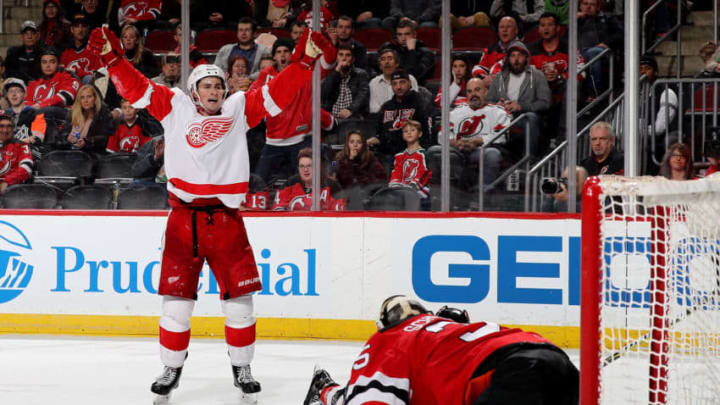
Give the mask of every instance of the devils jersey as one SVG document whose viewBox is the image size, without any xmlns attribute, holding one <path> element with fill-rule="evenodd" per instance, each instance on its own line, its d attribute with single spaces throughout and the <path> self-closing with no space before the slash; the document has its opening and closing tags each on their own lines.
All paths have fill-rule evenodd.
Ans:
<svg viewBox="0 0 720 405">
<path fill-rule="evenodd" d="M 136 153 L 139 148 L 152 139 L 152 137 L 146 135 L 136 119 L 131 123 L 129 124 L 125 121 L 118 125 L 115 131 L 108 140 L 106 150 L 109 152 L 127 152 Z"/>
<path fill-rule="evenodd" d="M 226 99 L 217 115 L 209 116 L 201 115 L 192 99 L 178 88 L 171 89 L 150 81 L 132 66 L 129 61 L 124 59 L 108 69 L 119 94 L 131 102 L 135 108 L 144 108 L 162 124 L 165 136 L 165 171 L 168 178 L 167 186 L 170 193 L 186 203 L 199 198 L 219 198 L 227 207 L 238 208 L 242 203 L 248 190 L 249 164 L 246 135 L 248 129 L 259 124 L 267 114 L 276 115 L 288 104 L 298 87 L 310 81 L 311 71 L 296 63 L 291 64 L 274 80 L 253 91 L 235 93 Z"/>
<path fill-rule="evenodd" d="M 528 47 L 530 54 L 530 64 L 534 66 L 542 72 L 545 66 L 553 66 L 556 71 L 561 74 L 563 78 L 567 80 L 568 76 L 568 66 L 569 56 L 567 39 L 560 39 L 558 47 L 553 51 L 547 51 L 544 46 L 542 40 L 531 43 Z M 584 59 L 578 50 L 576 53 L 577 69 L 579 70 L 584 67 Z M 578 80 L 584 79 L 584 73 L 578 74 Z"/>
<path fill-rule="evenodd" d="M 82 49 L 76 49 L 71 47 L 66 49 L 62 53 L 60 61 L 66 70 L 73 70 L 81 78 L 90 74 L 101 67 L 101 64 L 99 58 L 88 50 L 86 45 Z"/>
<path fill-rule="evenodd" d="M 124 26 L 126 19 L 131 18 L 138 21 L 156 20 L 161 13 L 162 0 L 122 0 L 120 7 L 118 10 L 118 20 L 119 26 Z"/>
<path fill-rule="evenodd" d="M 266 118 L 266 143 L 275 146 L 288 146 L 300 143 L 312 130 L 312 85 L 309 81 L 299 89 L 291 102 L 281 113 L 276 116 Z M 268 66 L 260 72 L 258 78 L 254 81 L 249 90 L 252 91 L 267 83 L 279 74 L 275 66 Z M 330 130 L 334 124 L 334 119 L 331 114 L 321 109 L 321 129 Z M 320 57 L 323 77 L 329 71 L 323 57 Z"/>
<path fill-rule="evenodd" d="M 67 72 L 59 71 L 52 76 L 48 78 L 43 77 L 37 80 L 32 81 L 28 84 L 25 103 L 30 106 L 38 104 L 42 107 L 56 106 L 63 107 L 68 107 L 72 105 L 80 85 L 79 81 Z"/>
<path fill-rule="evenodd" d="M 311 210 L 312 204 L 312 190 L 306 190 L 300 182 L 293 185 L 283 188 L 276 193 L 273 210 L 295 211 L 307 211 Z M 342 199 L 334 199 L 331 195 L 329 187 L 322 187 L 320 194 L 320 210 L 341 211 L 345 210 L 345 201 Z"/>
<path fill-rule="evenodd" d="M 242 206 L 250 209 L 257 210 L 267 210 L 269 206 L 269 191 L 259 191 L 255 193 L 249 193 L 246 195 L 246 199 Z"/>
<path fill-rule="evenodd" d="M 323 32 L 329 20 L 330 22 L 336 18 L 329 9 L 325 7 L 321 7 L 320 12 L 320 25 Z M 312 15 L 313 17 L 312 9 L 306 9 L 301 12 L 297 18 L 297 21 L 304 21 L 308 27 L 312 27 Z"/>
<path fill-rule="evenodd" d="M 504 107 L 496 104 L 486 104 L 476 109 L 468 105 L 463 105 L 450 112 L 450 128 L 449 139 L 454 140 L 468 140 L 479 136 L 482 137 L 484 142 L 488 142 L 494 136 L 499 132 L 508 127 L 511 121 L 511 116 Z M 492 142 L 497 144 L 505 143 L 505 137 L 501 137 Z M 440 144 L 444 143 L 444 137 L 441 133 L 438 138 Z"/>
<path fill-rule="evenodd" d="M 506 49 L 502 47 L 501 43 L 497 42 L 490 47 L 483 50 L 483 54 L 477 65 L 474 66 L 472 70 L 472 75 L 475 77 L 483 77 L 489 74 L 494 75 L 501 70 L 507 53 Z"/>
<path fill-rule="evenodd" d="M 389 184 L 390 186 L 401 185 L 412 186 L 416 188 L 421 197 L 427 197 L 430 191 L 428 185 L 431 179 L 432 174 L 427 165 L 425 157 L 425 150 L 421 148 L 412 152 L 407 149 L 404 151 L 395 155 L 394 160 L 394 165 Z"/>
<path fill-rule="evenodd" d="M 15 141 L 11 141 L 6 143 L 0 143 L 0 182 L 4 182 L 10 185 L 22 183 L 29 179 L 33 168 L 33 162 L 29 146 L 25 144 Z"/>
<path fill-rule="evenodd" d="M 517 343 L 550 343 L 537 334 L 508 328 L 492 323 L 481 322 L 468 324 L 458 323 L 431 315 L 417 315 L 394 327 L 377 332 L 369 339 L 352 367 L 352 372 L 344 394 L 344 405 L 374 404 L 447 405 L 462 405 L 467 384 L 480 364 L 493 352 L 503 347 Z M 326 401 L 333 388 L 326 388 L 322 393 L 322 399 Z"/>
</svg>

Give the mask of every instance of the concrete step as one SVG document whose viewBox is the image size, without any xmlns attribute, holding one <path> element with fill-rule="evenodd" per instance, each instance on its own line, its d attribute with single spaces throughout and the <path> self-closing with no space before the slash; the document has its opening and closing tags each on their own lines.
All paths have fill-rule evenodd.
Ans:
<svg viewBox="0 0 720 405">
<path fill-rule="evenodd" d="M 690 25 L 681 27 L 681 38 L 683 41 L 690 40 L 702 40 L 704 41 L 713 40 L 713 26 L 711 25 L 707 26 Z"/>
<path fill-rule="evenodd" d="M 691 19 L 694 25 L 699 26 L 713 26 L 713 11 L 695 11 L 691 13 Z"/>
<path fill-rule="evenodd" d="M 681 43 L 681 55 L 685 56 L 689 56 L 698 55 L 699 48 L 707 42 L 707 40 L 683 40 Z M 676 55 L 677 53 L 677 45 L 675 41 L 667 41 L 660 44 L 656 49 L 658 51 L 667 56 Z"/>
<path fill-rule="evenodd" d="M 10 34 L 0 34 L 0 47 L 4 47 L 6 48 L 12 46 L 20 45 L 22 43 L 19 35 L 17 34 L 14 33 Z M 7 53 L 2 53 L 3 58 L 6 54 Z"/>
<path fill-rule="evenodd" d="M 5 7 L 5 13 L 6 23 L 12 20 L 18 20 L 21 22 L 27 20 L 32 20 L 39 24 L 42 19 L 42 6 L 33 6 L 29 7 L 19 6 L 15 6 L 13 7 Z"/>
<path fill-rule="evenodd" d="M 658 64 L 659 76 L 675 76 L 677 63 L 680 63 L 681 69 L 681 76 L 695 76 L 703 70 L 704 64 L 699 56 L 682 56 L 679 58 L 674 55 L 667 56 L 665 55 L 660 55 L 656 57 Z"/>
</svg>

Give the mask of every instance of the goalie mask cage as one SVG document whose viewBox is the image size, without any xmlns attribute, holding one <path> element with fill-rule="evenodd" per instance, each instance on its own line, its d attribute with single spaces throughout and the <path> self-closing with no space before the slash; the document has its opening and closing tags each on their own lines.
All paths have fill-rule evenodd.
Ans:
<svg viewBox="0 0 720 405">
<path fill-rule="evenodd" d="M 604 404 L 720 404 L 720 174 L 700 180 L 676 181 L 652 177 L 630 178 L 607 176 L 587 180 L 583 194 L 582 211 L 581 388 L 581 405 Z"/>
</svg>

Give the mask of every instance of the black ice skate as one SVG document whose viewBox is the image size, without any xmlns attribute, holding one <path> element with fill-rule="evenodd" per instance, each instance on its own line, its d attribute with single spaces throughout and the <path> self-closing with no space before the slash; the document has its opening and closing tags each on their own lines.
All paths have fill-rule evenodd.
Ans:
<svg viewBox="0 0 720 405">
<path fill-rule="evenodd" d="M 314 370 L 313 375 L 308 392 L 302 405 L 309 405 L 319 403 L 321 393 L 324 388 L 329 386 L 338 385 L 331 377 L 327 371 L 316 366 Z"/>
<path fill-rule="evenodd" d="M 250 364 L 242 366 L 232 366 L 233 378 L 234 385 L 242 391 L 243 399 L 247 402 L 252 403 L 256 403 L 256 394 L 261 391 L 261 386 L 259 382 L 255 380 L 251 373 Z"/>
<path fill-rule="evenodd" d="M 167 403 L 169 399 L 171 391 L 175 389 L 179 386 L 179 381 L 183 367 L 176 368 L 165 366 L 163 372 L 151 385 L 151 391 L 157 396 L 153 402 L 155 405 Z"/>
</svg>

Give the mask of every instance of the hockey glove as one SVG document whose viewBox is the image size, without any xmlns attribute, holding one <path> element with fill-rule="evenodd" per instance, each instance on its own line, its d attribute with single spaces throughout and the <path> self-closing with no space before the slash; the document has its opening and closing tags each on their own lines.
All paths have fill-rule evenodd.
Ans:
<svg viewBox="0 0 720 405">
<path fill-rule="evenodd" d="M 308 46 L 309 40 L 309 35 L 310 31 L 309 28 L 306 28 L 298 39 L 298 40 L 291 58 L 291 62 L 298 62 L 306 68 L 311 70 L 313 69 L 315 60 L 317 55 L 312 55 L 316 49 L 312 45 Z M 307 50 L 309 46 L 312 54 L 308 54 Z"/>
<path fill-rule="evenodd" d="M 463 323 L 469 323 L 470 321 L 468 312 L 465 310 L 459 310 L 461 309 L 445 306 L 444 306 L 437 311 L 436 316 L 445 318 L 453 320 L 454 322 Z"/>
<path fill-rule="evenodd" d="M 323 56 L 326 65 L 331 65 L 335 62 L 337 55 L 337 50 L 327 38 L 323 33 L 314 31 L 311 35 L 311 42 L 315 47 L 319 49 Z"/>
<path fill-rule="evenodd" d="M 106 26 L 93 29 L 88 42 L 88 50 L 99 57 L 103 61 L 106 66 L 113 66 L 120 61 L 124 54 L 124 49 L 120 41 L 114 33 Z"/>
</svg>

